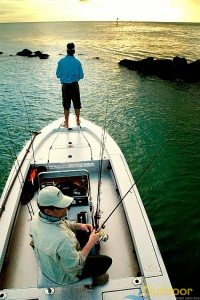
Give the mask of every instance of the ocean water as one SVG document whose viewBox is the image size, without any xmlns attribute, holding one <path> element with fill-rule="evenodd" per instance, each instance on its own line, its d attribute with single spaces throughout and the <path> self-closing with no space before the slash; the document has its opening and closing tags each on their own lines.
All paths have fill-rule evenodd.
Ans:
<svg viewBox="0 0 200 300">
<path fill-rule="evenodd" d="M 117 142 L 123 151 L 135 180 L 141 175 L 145 167 L 160 150 L 164 146 L 163 150 L 137 184 L 140 193 L 156 237 L 174 289 L 193 289 L 191 297 L 200 296 L 195 279 L 199 278 L 200 262 L 200 220 L 199 216 L 200 204 L 200 117 L 200 84 L 165 81 L 155 77 L 143 76 L 119 66 L 118 62 L 124 58 L 139 59 L 151 56 L 158 58 L 172 58 L 177 55 L 184 57 L 190 62 L 200 58 L 200 24 L 143 23 L 122 22 L 117 26 L 115 22 L 52 22 L 50 23 L 34 23 L 0 24 L 0 60 L 1 67 L 0 78 L 0 157 L 0 192 L 1 192 L 15 157 L 31 134 L 30 132 L 38 130 L 55 119 L 62 116 L 61 94 L 60 85 L 55 75 L 57 62 L 65 53 L 66 43 L 73 41 L 76 45 L 76 55 L 81 61 L 84 69 L 85 77 L 80 83 L 82 106 L 81 115 L 101 126 L 107 123 L 106 129 Z M 18 57 L 16 53 L 26 48 L 34 51 L 39 50 L 50 55 L 48 60 Z"/>
</svg>

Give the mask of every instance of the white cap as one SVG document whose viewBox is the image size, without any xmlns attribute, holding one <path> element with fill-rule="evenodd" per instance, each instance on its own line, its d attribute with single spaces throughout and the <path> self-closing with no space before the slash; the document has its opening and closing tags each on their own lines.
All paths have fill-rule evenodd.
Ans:
<svg viewBox="0 0 200 300">
<path fill-rule="evenodd" d="M 39 192 L 38 199 L 38 205 L 41 206 L 54 206 L 60 208 L 65 208 L 69 206 L 72 203 L 73 199 L 74 198 L 64 195 L 57 187 L 53 186 L 46 186 Z"/>
</svg>

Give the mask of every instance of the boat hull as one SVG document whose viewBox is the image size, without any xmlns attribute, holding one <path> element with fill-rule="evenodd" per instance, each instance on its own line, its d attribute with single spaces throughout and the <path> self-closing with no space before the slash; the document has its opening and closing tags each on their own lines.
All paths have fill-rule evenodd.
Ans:
<svg viewBox="0 0 200 300">
<path fill-rule="evenodd" d="M 107 132 L 87 120 L 82 120 L 81 127 L 72 126 L 71 130 L 61 127 L 62 119 L 58 119 L 44 128 L 34 137 L 34 141 L 29 141 L 22 150 L 13 166 L 1 198 L 1 214 L 0 223 L 1 239 L 0 258 L 2 296 L 4 292 L 6 299 L 49 299 L 48 293 L 52 292 L 51 299 L 116 299 L 160 299 L 165 300 L 175 299 L 169 278 L 152 229 L 135 183 L 124 156 L 119 147 Z M 91 202 L 87 207 L 81 203 L 72 208 L 69 216 L 73 221 L 81 210 L 87 210 L 90 222 L 94 216 L 94 211 L 97 204 L 98 192 L 100 187 L 101 215 L 99 221 L 99 227 L 107 219 L 105 231 L 109 237 L 109 241 L 100 243 L 100 253 L 112 256 L 113 264 L 109 270 L 110 279 L 108 283 L 103 286 L 88 291 L 84 285 L 76 286 L 51 287 L 55 290 L 50 290 L 46 287 L 38 288 L 38 270 L 33 251 L 29 245 L 29 221 L 37 211 L 36 199 L 38 190 L 46 182 L 44 178 L 48 173 L 50 184 L 60 184 L 65 176 L 73 172 L 88 172 Z M 31 196 L 22 197 L 32 169 L 40 171 L 38 185 Z M 108 216 L 116 206 L 118 206 L 112 216 L 107 220 Z M 15 175 L 20 165 L 20 171 L 17 176 Z M 101 183 L 99 179 L 101 165 Z M 11 262 L 6 267 L 6 261 Z"/>
</svg>

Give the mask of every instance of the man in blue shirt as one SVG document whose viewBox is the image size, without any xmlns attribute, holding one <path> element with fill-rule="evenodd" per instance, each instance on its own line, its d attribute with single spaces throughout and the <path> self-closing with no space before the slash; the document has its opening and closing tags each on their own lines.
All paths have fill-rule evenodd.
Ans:
<svg viewBox="0 0 200 300">
<path fill-rule="evenodd" d="M 61 125 L 64 127 L 69 128 L 69 112 L 72 100 L 76 117 L 76 123 L 79 127 L 80 123 L 80 118 L 79 120 L 80 114 L 81 104 L 80 97 L 80 93 L 78 81 L 81 79 L 83 79 L 84 75 L 81 63 L 78 59 L 74 57 L 75 50 L 75 46 L 74 43 L 68 43 L 67 46 L 67 55 L 58 62 L 58 64 L 56 74 L 57 78 L 59 78 L 62 85 L 62 94 L 64 113 L 65 120 L 63 124 Z"/>
</svg>

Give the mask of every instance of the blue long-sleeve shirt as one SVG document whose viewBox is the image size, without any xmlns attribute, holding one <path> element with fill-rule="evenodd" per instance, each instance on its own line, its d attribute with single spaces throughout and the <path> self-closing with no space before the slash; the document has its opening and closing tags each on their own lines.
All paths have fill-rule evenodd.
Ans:
<svg viewBox="0 0 200 300">
<path fill-rule="evenodd" d="M 82 66 L 79 60 L 75 58 L 76 57 L 69 55 L 67 55 L 59 61 L 58 64 L 57 68 L 56 73 L 57 78 L 59 78 L 61 83 L 68 83 L 77 82 L 84 77 Z"/>
</svg>

